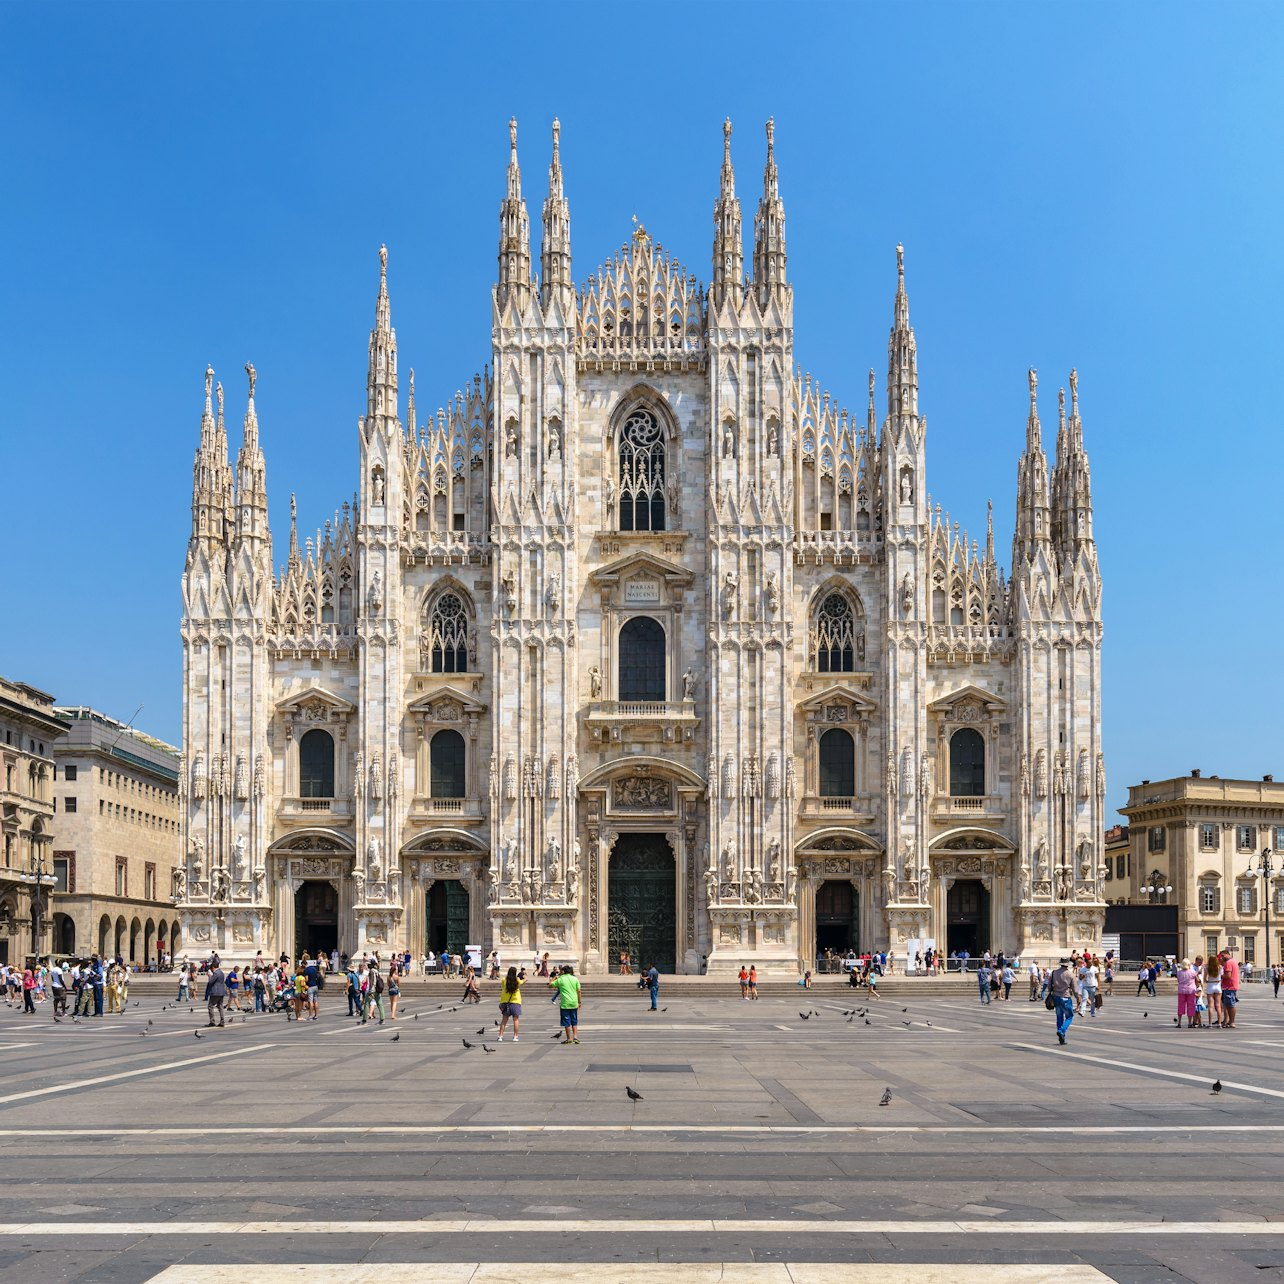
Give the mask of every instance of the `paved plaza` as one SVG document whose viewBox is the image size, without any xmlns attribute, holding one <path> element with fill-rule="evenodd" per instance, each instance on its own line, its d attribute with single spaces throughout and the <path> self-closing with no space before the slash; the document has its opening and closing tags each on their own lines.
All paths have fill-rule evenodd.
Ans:
<svg viewBox="0 0 1284 1284">
<path fill-rule="evenodd" d="M 5 1076 L 0 1098 L 0 1150 L 7 1208 L 0 1234 L 0 1279 L 35 1284 L 69 1281 L 199 1284 L 606 1281 L 628 1284 L 715 1280 L 794 1284 L 1164 1281 L 1228 1284 L 1284 1278 L 1284 1073 L 1284 1011 L 1265 987 L 1251 987 L 1236 1032 L 1174 1030 L 1175 999 L 1115 996 L 1096 1020 L 1075 1021 L 1067 1048 L 1057 1047 L 1051 1014 L 1022 998 L 984 1008 L 966 991 L 950 998 L 885 997 L 849 1022 L 852 995 L 837 987 L 746 1002 L 717 988 L 660 997 L 661 1012 L 615 986 L 606 998 L 588 981 L 580 1046 L 555 1045 L 556 1010 L 529 986 L 520 1043 L 496 1043 L 493 984 L 479 1007 L 459 1007 L 454 984 L 407 997 L 397 1024 L 356 1026 L 333 987 L 315 1024 L 258 1015 L 207 1031 L 201 1005 L 173 1007 L 169 985 L 134 989 L 126 1016 L 71 1024 L 0 1007 Z"/>
</svg>

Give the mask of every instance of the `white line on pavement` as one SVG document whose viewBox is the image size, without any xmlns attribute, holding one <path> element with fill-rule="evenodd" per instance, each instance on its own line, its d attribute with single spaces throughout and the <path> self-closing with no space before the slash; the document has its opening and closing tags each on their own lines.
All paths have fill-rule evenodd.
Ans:
<svg viewBox="0 0 1284 1284">
<path fill-rule="evenodd" d="M 739 1261 L 732 1263 L 627 1263 L 616 1261 L 601 1263 L 371 1263 L 333 1264 L 303 1263 L 196 1265 L 189 1261 L 154 1276 L 147 1284 L 725 1284 L 730 1280 L 752 1284 L 1099 1284 L 1110 1279 L 1095 1268 L 1081 1264 L 1025 1263 L 1020 1264 L 822 1263 L 768 1263 Z"/>
<path fill-rule="evenodd" d="M 219 1145 L 241 1136 L 387 1136 L 468 1134 L 499 1135 L 606 1133 L 697 1135 L 828 1135 L 885 1134 L 1064 1135 L 1106 1136 L 1110 1135 L 1284 1133 L 1284 1124 L 1246 1124 L 1186 1125 L 1167 1122 L 1150 1125 L 867 1125 L 623 1124 L 515 1124 L 287 1125 L 221 1127 L 213 1134 L 208 1127 L 167 1126 L 101 1128 L 73 1127 L 0 1128 L 0 1138 L 102 1138 L 114 1141 L 124 1137 L 204 1137 Z"/>
<path fill-rule="evenodd" d="M 1064 1051 L 1063 1047 L 1013 1043 L 1008 1046 L 1101 1065 L 1127 1069 L 1206 1085 L 1210 1083 L 1207 1073 L 1198 1075 L 1102 1057 Z M 1276 1090 L 1222 1079 L 1223 1087 L 1278 1098 L 1284 1098 L 1284 1091 Z"/>
<path fill-rule="evenodd" d="M 276 1235 L 295 1237 L 339 1235 L 432 1235 L 493 1234 L 510 1238 L 515 1235 L 619 1234 L 623 1233 L 764 1235 L 1025 1236 L 1038 1243 L 1050 1236 L 1097 1237 L 1245 1236 L 1284 1237 L 1284 1221 L 1145 1221 L 1100 1219 L 1063 1221 L 1021 1219 L 1005 1221 L 917 1220 L 654 1219 L 571 1219 L 559 1217 L 544 1219 L 483 1218 L 378 1220 L 372 1219 L 344 1220 L 93 1222 L 76 1221 L 0 1224 L 0 1237 L 133 1238 L 143 1236 Z"/>
<path fill-rule="evenodd" d="M 271 1048 L 274 1044 L 263 1044 L 250 1047 L 238 1048 L 182 1060 L 86 1079 L 79 1079 L 66 1083 L 0 1096 L 0 1105 L 60 1093 L 72 1089 L 78 1089 L 140 1076 L 157 1073 Z"/>
</svg>

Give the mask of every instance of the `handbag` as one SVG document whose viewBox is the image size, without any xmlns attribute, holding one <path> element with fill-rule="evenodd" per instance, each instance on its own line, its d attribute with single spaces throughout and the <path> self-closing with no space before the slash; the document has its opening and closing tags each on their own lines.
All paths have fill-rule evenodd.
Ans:
<svg viewBox="0 0 1284 1284">
<path fill-rule="evenodd" d="M 1100 1009 L 1103 1005 L 1103 997 L 1099 992 L 1095 992 L 1093 998 L 1093 1007 L 1096 1009 Z"/>
<path fill-rule="evenodd" d="M 1055 1002 L 1053 997 L 1050 993 L 1045 999 L 1045 1008 L 1050 1011 L 1055 1010 Z"/>
</svg>

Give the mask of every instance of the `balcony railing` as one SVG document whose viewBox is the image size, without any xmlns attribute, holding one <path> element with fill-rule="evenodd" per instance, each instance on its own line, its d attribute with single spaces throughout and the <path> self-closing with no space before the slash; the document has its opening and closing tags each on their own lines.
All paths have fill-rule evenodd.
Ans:
<svg viewBox="0 0 1284 1284">
<path fill-rule="evenodd" d="M 846 796 L 825 796 L 807 795 L 802 798 L 801 813 L 804 818 L 836 818 L 851 819 L 859 817 L 874 817 L 874 798 L 868 795 Z"/>
<path fill-rule="evenodd" d="M 987 817 L 1004 815 L 1005 805 L 1004 799 L 998 795 L 958 796 L 938 795 L 933 801 L 933 810 L 937 815 Z"/>
<path fill-rule="evenodd" d="M 295 818 L 324 819 L 332 821 L 346 821 L 352 818 L 353 812 L 351 800 L 346 798 L 324 797 L 286 797 L 281 800 L 279 814 L 283 819 Z"/>
<path fill-rule="evenodd" d="M 482 818 L 482 802 L 480 798 L 470 797 L 424 797 L 416 796 L 411 801 L 411 815 L 423 818 L 438 816 L 447 816 L 462 822 L 477 822 Z"/>
<path fill-rule="evenodd" d="M 694 731 L 699 721 L 695 713 L 695 701 L 597 701 L 588 706 L 585 712 L 585 725 L 598 738 L 620 739 L 623 728 L 640 730 L 670 741 L 679 739 L 690 742 L 694 737 Z"/>
</svg>

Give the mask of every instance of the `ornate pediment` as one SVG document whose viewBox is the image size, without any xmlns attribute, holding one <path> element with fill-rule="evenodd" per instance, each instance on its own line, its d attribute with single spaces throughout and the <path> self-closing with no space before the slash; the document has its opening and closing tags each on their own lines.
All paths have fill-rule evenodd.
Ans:
<svg viewBox="0 0 1284 1284">
<path fill-rule="evenodd" d="M 312 686 L 278 703 L 276 709 L 279 714 L 304 722 L 313 721 L 318 722 L 331 721 L 351 716 L 356 710 L 352 703 L 319 686 Z"/>
<path fill-rule="evenodd" d="M 271 845 L 268 852 L 273 855 L 298 853 L 317 854 L 334 854 L 351 855 L 354 850 L 352 843 L 344 836 L 328 831 L 312 830 L 297 831 Z"/>
<path fill-rule="evenodd" d="M 987 829 L 969 827 L 952 829 L 936 837 L 930 842 L 929 849 L 932 854 L 963 852 L 986 852 L 995 856 L 1005 856 L 1013 853 L 1016 847 L 1002 834 Z"/>
<path fill-rule="evenodd" d="M 444 685 L 419 697 L 409 705 L 409 712 L 425 720 L 440 723 L 462 722 L 469 715 L 479 715 L 486 712 L 486 705 L 467 692 L 453 685 Z"/>
<path fill-rule="evenodd" d="M 416 835 L 402 849 L 403 856 L 420 856 L 448 852 L 470 855 L 484 855 L 488 850 L 486 844 L 474 836 L 454 828 L 429 828 Z"/>
<path fill-rule="evenodd" d="M 1007 707 L 1006 701 L 978 686 L 968 684 L 929 704 L 927 709 L 953 722 L 970 723 L 987 721 L 1001 714 Z"/>
<path fill-rule="evenodd" d="M 604 591 L 610 590 L 627 581 L 656 582 L 668 588 L 671 594 L 689 586 L 693 582 L 694 574 L 683 566 L 648 552 L 639 551 L 620 558 L 590 573 L 588 579 Z"/>
<path fill-rule="evenodd" d="M 805 836 L 795 844 L 795 853 L 799 856 L 805 855 L 862 854 L 881 851 L 882 847 L 878 841 L 859 830 L 843 828 L 826 828 Z"/>
<path fill-rule="evenodd" d="M 861 691 L 845 683 L 839 682 L 826 687 L 797 703 L 798 710 L 811 721 L 839 724 L 871 717 L 878 708 L 876 703 Z"/>
</svg>

